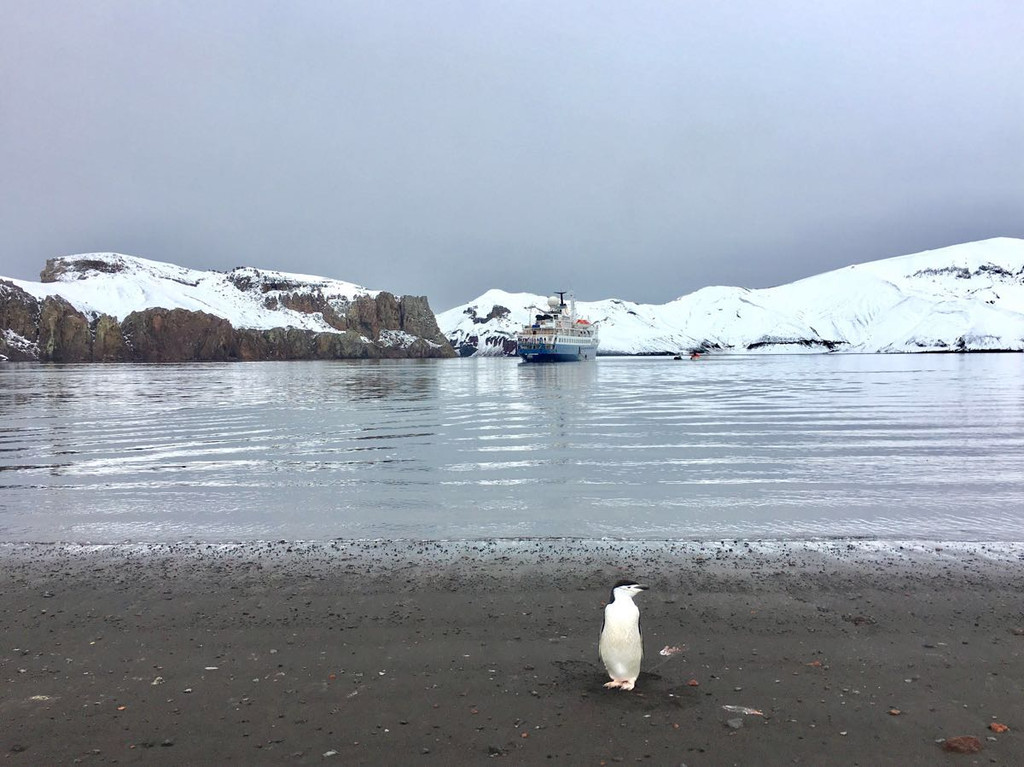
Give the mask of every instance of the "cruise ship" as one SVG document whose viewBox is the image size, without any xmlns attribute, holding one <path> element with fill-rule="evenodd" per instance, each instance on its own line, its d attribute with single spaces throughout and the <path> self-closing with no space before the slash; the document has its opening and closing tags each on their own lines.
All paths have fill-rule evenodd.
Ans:
<svg viewBox="0 0 1024 767">
<path fill-rule="evenodd" d="M 591 360 L 596 356 L 599 341 L 597 327 L 585 319 L 577 318 L 574 298 L 570 295 L 568 305 L 565 300 L 566 292 L 562 291 L 548 298 L 548 308 L 537 314 L 532 324 L 524 325 L 517 335 L 518 355 L 526 362 L 557 362 Z"/>
</svg>

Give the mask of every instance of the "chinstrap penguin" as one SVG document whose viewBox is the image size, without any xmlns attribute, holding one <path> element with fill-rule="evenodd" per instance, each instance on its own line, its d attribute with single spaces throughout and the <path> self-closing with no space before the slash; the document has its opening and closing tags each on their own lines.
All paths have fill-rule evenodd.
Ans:
<svg viewBox="0 0 1024 767">
<path fill-rule="evenodd" d="M 604 610 L 604 619 L 599 641 L 599 654 L 611 679 L 604 687 L 632 690 L 639 675 L 643 653 L 643 646 L 639 610 L 632 598 L 648 588 L 631 580 L 619 580 L 612 589 L 609 601 Z"/>
</svg>

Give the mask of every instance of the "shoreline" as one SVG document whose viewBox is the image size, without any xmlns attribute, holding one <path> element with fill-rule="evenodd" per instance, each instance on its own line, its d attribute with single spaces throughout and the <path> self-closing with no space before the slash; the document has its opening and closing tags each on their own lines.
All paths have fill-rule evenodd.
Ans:
<svg viewBox="0 0 1024 767">
<path fill-rule="evenodd" d="M 517 764 L 856 765 L 1014 764 L 1021 750 L 1020 701 L 1024 696 L 1024 543 L 865 541 L 582 541 L 570 539 L 508 539 L 473 541 L 370 541 L 143 544 L 0 544 L 0 607 L 8 632 L 0 654 L 6 741 L 0 751 L 10 764 L 404 764 L 408 763 Z M 645 634 L 646 659 L 634 693 L 606 690 L 595 644 L 609 585 L 620 577 L 637 577 L 652 588 L 638 598 Z M 964 735 L 978 737 L 982 752 L 947 755 L 938 741 Z M 677 656 L 658 656 L 664 646 L 685 648 Z M 988 729 L 993 721 L 1010 727 L 1005 733 Z"/>
</svg>

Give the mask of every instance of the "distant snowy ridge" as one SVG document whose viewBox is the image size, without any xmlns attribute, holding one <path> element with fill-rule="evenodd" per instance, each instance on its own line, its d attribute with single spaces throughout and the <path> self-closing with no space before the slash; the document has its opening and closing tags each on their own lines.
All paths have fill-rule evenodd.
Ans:
<svg viewBox="0 0 1024 767">
<path fill-rule="evenodd" d="M 600 354 L 666 354 L 696 349 L 788 351 L 910 352 L 933 351 L 1024 351 L 1024 239 L 996 238 L 850 266 L 772 288 L 707 287 L 662 305 L 639 304 L 619 299 L 577 302 L 577 314 L 599 324 Z M 436 315 L 440 329 L 462 356 L 514 354 L 516 330 L 535 315 L 534 307 L 544 307 L 545 296 L 490 290 L 474 301 Z"/>
<path fill-rule="evenodd" d="M 91 317 L 107 314 L 121 320 L 130 313 L 157 307 L 206 312 L 227 320 L 236 328 L 266 329 L 292 327 L 322 332 L 332 332 L 338 330 L 326 319 L 323 311 L 306 311 L 294 309 L 299 296 L 308 296 L 343 316 L 349 303 L 359 295 L 376 296 L 379 292 L 352 283 L 316 276 L 240 267 L 228 272 L 198 270 L 117 253 L 91 253 L 48 260 L 42 282 L 10 281 L 38 299 L 53 295 L 60 295 L 73 306 Z"/>
</svg>

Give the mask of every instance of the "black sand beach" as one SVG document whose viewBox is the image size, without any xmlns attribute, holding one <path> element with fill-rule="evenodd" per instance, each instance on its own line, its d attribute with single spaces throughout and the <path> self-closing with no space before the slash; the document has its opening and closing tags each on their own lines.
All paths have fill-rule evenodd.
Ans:
<svg viewBox="0 0 1024 767">
<path fill-rule="evenodd" d="M 1024 765 L 1024 544 L 731 543 L 591 543 L 557 540 L 466 543 L 383 543 L 122 546 L 8 545 L 0 547 L 2 761 L 8 764 L 300 764 L 377 765 L 435 764 L 870 765 Z M 595 646 L 608 588 L 619 577 L 634 577 L 652 587 L 640 598 L 647 656 L 635 692 L 607 691 Z M 973 735 L 982 749 L 965 755 L 943 751 L 942 740 Z M 658 655 L 665 645 L 685 648 L 675 656 Z"/>
</svg>

